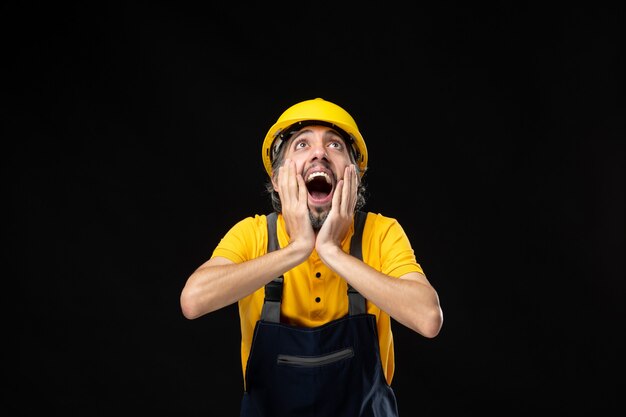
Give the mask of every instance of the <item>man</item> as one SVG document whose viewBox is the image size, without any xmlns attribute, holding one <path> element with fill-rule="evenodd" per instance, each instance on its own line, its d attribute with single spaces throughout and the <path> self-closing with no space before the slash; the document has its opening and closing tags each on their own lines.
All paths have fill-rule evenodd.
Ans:
<svg viewBox="0 0 626 417">
<path fill-rule="evenodd" d="M 209 260 L 192 273 L 181 293 L 181 307 L 185 318 L 194 319 L 238 301 L 242 338 L 241 348 L 244 388 L 241 409 L 241 417 L 324 416 L 334 417 L 373 416 L 395 417 L 399 414 L 391 385 L 395 364 L 390 317 L 429 339 L 439 334 L 443 319 L 437 293 L 416 261 L 410 242 L 399 223 L 392 218 L 359 210 L 364 204 L 362 177 L 367 168 L 368 154 L 364 140 L 353 117 L 337 104 L 318 98 L 298 103 L 285 110 L 268 132 L 262 146 L 262 158 L 269 177 L 268 186 L 276 215 L 253 215 L 236 223 L 222 239 Z"/>
</svg>

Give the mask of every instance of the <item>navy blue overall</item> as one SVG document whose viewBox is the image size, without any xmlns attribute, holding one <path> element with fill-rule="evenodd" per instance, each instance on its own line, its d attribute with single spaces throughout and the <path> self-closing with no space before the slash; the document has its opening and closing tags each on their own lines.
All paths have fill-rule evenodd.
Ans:
<svg viewBox="0 0 626 417">
<path fill-rule="evenodd" d="M 282 296 L 283 275 L 266 284 L 264 303 L 260 319 L 256 324 L 245 376 L 246 386 L 241 405 L 240 417 L 398 417 L 395 394 L 387 383 L 382 369 L 375 315 L 367 314 L 365 299 L 348 284 L 349 310 L 348 315 L 318 327 L 309 328 L 292 326 L 280 322 L 280 304 Z M 358 211 L 355 217 L 355 230 L 351 243 L 351 254 L 362 260 L 361 237 L 366 213 Z M 278 248 L 276 233 L 276 213 L 268 214 L 268 251 Z"/>
</svg>

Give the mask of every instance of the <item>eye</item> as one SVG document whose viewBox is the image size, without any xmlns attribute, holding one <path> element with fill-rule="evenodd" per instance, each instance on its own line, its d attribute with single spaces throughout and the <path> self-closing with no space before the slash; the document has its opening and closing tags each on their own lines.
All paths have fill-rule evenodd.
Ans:
<svg viewBox="0 0 626 417">
<path fill-rule="evenodd" d="M 342 143 L 339 141 L 333 141 L 329 143 L 328 146 L 337 149 L 341 149 L 342 147 Z"/>
<path fill-rule="evenodd" d="M 301 140 L 294 143 L 294 149 L 301 149 L 306 147 L 307 145 L 305 141 Z"/>
</svg>

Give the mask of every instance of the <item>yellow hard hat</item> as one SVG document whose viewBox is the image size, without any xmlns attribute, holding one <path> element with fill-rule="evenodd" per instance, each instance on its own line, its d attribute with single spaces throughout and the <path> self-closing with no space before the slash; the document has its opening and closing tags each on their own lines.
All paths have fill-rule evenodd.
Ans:
<svg viewBox="0 0 626 417">
<path fill-rule="evenodd" d="M 367 167 L 368 153 L 363 137 L 359 131 L 355 121 L 349 113 L 338 105 L 320 98 L 316 98 L 297 103 L 284 111 L 267 133 L 262 146 L 262 156 L 264 165 L 268 175 L 272 176 L 272 161 L 276 152 L 281 146 L 283 141 L 288 139 L 289 135 L 282 136 L 288 131 L 292 132 L 291 126 L 298 129 L 314 122 L 332 127 L 342 134 L 344 138 L 355 151 L 356 161 L 362 177 Z"/>
</svg>

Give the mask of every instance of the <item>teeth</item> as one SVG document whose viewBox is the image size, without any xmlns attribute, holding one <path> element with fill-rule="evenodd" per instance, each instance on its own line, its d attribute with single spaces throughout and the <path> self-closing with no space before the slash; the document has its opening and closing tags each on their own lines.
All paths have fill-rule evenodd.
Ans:
<svg viewBox="0 0 626 417">
<path fill-rule="evenodd" d="M 309 182 L 315 178 L 320 176 L 324 177 L 324 178 L 328 184 L 331 184 L 331 182 L 330 178 L 326 173 L 322 172 L 314 172 L 307 177 L 307 182 Z"/>
</svg>

